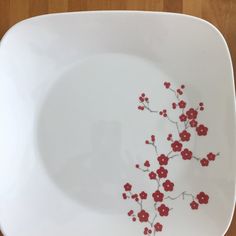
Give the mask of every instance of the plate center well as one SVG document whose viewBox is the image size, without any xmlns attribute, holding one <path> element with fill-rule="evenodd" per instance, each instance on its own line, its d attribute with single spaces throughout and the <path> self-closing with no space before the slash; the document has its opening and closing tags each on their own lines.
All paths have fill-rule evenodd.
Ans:
<svg viewBox="0 0 236 236">
<path fill-rule="evenodd" d="M 160 118 L 138 110 L 139 103 L 138 98 L 143 91 L 152 97 L 153 106 L 159 109 L 173 101 L 173 96 L 166 96 L 166 92 L 163 88 L 163 82 L 170 79 L 151 61 L 134 56 L 122 54 L 100 54 L 77 63 L 59 76 L 47 94 L 41 107 L 38 118 L 37 129 L 37 144 L 42 162 L 53 182 L 65 193 L 80 204 L 93 209 L 106 212 L 117 212 L 122 211 L 121 193 L 123 184 L 127 179 L 132 180 L 141 186 L 145 186 L 146 180 L 134 174 L 136 170 L 132 167 L 138 162 L 143 162 L 149 156 L 154 154 L 152 150 L 144 144 L 145 139 L 155 132 L 164 135 L 168 134 L 170 125 L 160 120 Z M 164 141 L 161 145 L 162 150 L 168 149 Z M 177 176 L 181 168 L 174 172 Z"/>
</svg>

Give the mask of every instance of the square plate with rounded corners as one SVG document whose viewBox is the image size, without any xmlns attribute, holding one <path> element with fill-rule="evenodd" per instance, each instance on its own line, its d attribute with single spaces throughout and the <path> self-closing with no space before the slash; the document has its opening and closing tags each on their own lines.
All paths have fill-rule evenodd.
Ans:
<svg viewBox="0 0 236 236">
<path fill-rule="evenodd" d="M 146 12 L 122 12 L 110 11 L 57 14 L 42 16 L 23 21 L 10 29 L 1 42 L 0 51 L 0 212 L 0 224 L 6 236 L 76 236 L 80 235 L 113 236 L 128 235 L 132 236 L 145 235 L 219 236 L 224 234 L 231 220 L 235 195 L 235 117 L 234 86 L 231 59 L 224 39 L 217 29 L 205 21 L 189 16 L 177 14 Z"/>
</svg>

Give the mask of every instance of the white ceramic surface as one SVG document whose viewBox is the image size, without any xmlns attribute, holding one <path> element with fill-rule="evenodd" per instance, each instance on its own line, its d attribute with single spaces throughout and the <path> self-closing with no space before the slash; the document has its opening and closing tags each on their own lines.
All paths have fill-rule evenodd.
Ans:
<svg viewBox="0 0 236 236">
<path fill-rule="evenodd" d="M 234 88 L 232 66 L 228 48 L 221 34 L 210 24 L 197 18 L 176 14 L 144 12 L 85 12 L 48 15 L 37 17 L 19 23 L 8 31 L 1 43 L 0 52 L 0 224 L 5 236 L 90 236 L 117 236 L 126 235 L 135 236 L 142 235 L 148 222 L 141 223 L 138 216 L 135 223 L 126 214 L 131 209 L 138 213 L 141 209 L 137 208 L 135 201 L 122 199 L 123 185 L 128 182 L 132 184 L 133 191 L 145 190 L 148 195 L 146 210 L 150 213 L 149 219 L 157 214 L 155 221 L 160 222 L 163 226 L 162 232 L 153 232 L 149 235 L 206 236 L 220 236 L 224 234 L 231 220 L 235 195 L 235 117 Z M 198 136 L 195 128 L 191 128 L 191 141 L 183 142 L 184 148 L 190 149 L 197 158 L 184 161 L 180 153 L 168 163 L 168 177 L 174 184 L 174 191 L 165 192 L 165 203 L 171 210 L 168 217 L 161 217 L 157 209 L 152 209 L 153 203 L 152 195 L 156 187 L 143 172 L 134 167 L 137 163 L 141 166 L 147 160 L 151 160 L 151 168 L 159 168 L 154 147 L 144 143 L 153 133 L 156 139 L 157 153 L 168 153 L 171 143 L 165 139 L 169 133 L 173 133 L 173 139 L 179 139 L 175 125 L 158 114 L 147 109 L 168 109 L 168 117 L 179 122 L 180 130 L 183 125 L 178 119 L 180 108 L 173 109 L 171 104 L 183 99 L 187 104 L 186 111 L 204 101 L 204 111 L 199 113 L 198 122 L 208 127 L 207 136 Z M 195 201 L 199 200 L 197 194 L 202 191 L 210 197 L 208 204 L 199 204 L 199 210 L 192 210 L 190 206 L 191 195 L 186 195 L 183 201 L 184 192 L 193 194 Z M 200 162 L 209 152 L 218 153 L 215 161 L 210 161 L 208 167 L 203 167 Z M 144 91 L 150 100 L 143 111 L 136 108 L 141 105 L 138 98 Z M 185 84 L 184 94 L 176 97 L 172 90 L 178 88 Z M 172 85 L 168 90 L 162 84 L 168 80 Z M 171 201 L 168 196 L 176 197 L 182 193 L 181 197 Z M 160 185 L 166 180 L 160 179 Z"/>
</svg>

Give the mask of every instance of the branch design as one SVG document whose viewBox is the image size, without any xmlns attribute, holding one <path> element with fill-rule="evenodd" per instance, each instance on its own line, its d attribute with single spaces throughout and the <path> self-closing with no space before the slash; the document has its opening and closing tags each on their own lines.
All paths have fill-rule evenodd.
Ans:
<svg viewBox="0 0 236 236">
<path fill-rule="evenodd" d="M 148 181 L 155 184 L 155 191 L 150 193 L 143 190 L 139 193 L 133 192 L 133 187 L 128 181 L 124 186 L 124 191 L 122 194 L 123 199 L 133 201 L 138 208 L 136 211 L 132 209 L 128 212 L 128 216 L 131 217 L 132 221 L 141 223 L 145 225 L 143 232 L 144 235 L 153 236 L 163 231 L 164 227 L 160 222 L 163 217 L 167 217 L 173 209 L 168 206 L 169 201 L 175 201 L 181 198 L 189 203 L 190 209 L 197 210 L 201 205 L 208 204 L 209 200 L 209 195 L 202 191 L 196 194 L 191 193 L 184 191 L 173 196 L 169 194 L 175 190 L 175 183 L 168 178 L 168 171 L 167 167 L 170 161 L 181 159 L 184 161 L 189 161 L 193 160 L 200 164 L 201 167 L 206 167 L 220 156 L 220 153 L 210 152 L 200 158 L 189 149 L 184 147 L 185 143 L 190 142 L 193 135 L 201 137 L 207 136 L 208 132 L 208 128 L 203 124 L 199 123 L 198 119 L 199 113 L 205 109 L 204 105 L 201 101 L 196 108 L 188 107 L 187 102 L 181 97 L 184 93 L 185 86 L 181 84 L 180 88 L 175 89 L 172 87 L 170 82 L 165 82 L 163 86 L 174 95 L 174 100 L 171 105 L 171 109 L 176 110 L 177 118 L 172 120 L 167 109 L 160 110 L 151 108 L 149 97 L 148 98 L 144 92 L 139 97 L 139 101 L 138 110 L 150 112 L 150 113 L 159 115 L 167 120 L 171 124 L 175 126 L 174 132 L 167 135 L 167 140 L 170 144 L 169 152 L 163 153 L 160 149 L 156 135 L 152 134 L 149 139 L 145 140 L 145 145 L 150 145 L 153 149 L 155 154 L 154 159 L 155 163 L 153 165 L 153 161 L 147 160 L 142 164 L 136 164 L 135 167 L 143 173 L 144 173 Z M 145 206 L 147 201 L 151 201 L 153 206 L 153 210 L 151 210 Z"/>
</svg>

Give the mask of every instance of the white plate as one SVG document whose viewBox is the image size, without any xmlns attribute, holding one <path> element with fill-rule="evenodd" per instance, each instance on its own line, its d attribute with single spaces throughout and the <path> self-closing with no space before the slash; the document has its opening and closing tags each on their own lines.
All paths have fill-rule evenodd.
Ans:
<svg viewBox="0 0 236 236">
<path fill-rule="evenodd" d="M 7 33 L 1 43 L 0 52 L 0 151 L 0 223 L 5 236 L 76 236 L 80 235 L 113 236 L 128 235 L 133 236 L 146 235 L 219 236 L 225 232 L 230 222 L 234 205 L 235 171 L 235 130 L 234 89 L 231 59 L 224 39 L 217 29 L 205 21 L 185 15 L 147 12 L 86 12 L 80 13 L 57 14 L 32 18 L 16 25 Z M 195 109 L 187 112 L 190 108 L 198 109 L 198 128 L 187 128 L 187 133 L 181 135 L 182 151 L 187 148 L 192 154 L 185 150 L 181 155 L 174 141 L 180 140 L 175 121 L 181 133 L 191 123 L 178 121 L 183 111 L 191 121 L 196 115 Z M 156 180 L 149 180 L 149 172 L 160 168 L 157 158 L 160 154 L 167 154 L 173 148 L 177 151 L 169 153 L 169 157 L 174 157 L 158 173 Z M 127 183 L 132 184 L 132 195 L 145 191 L 141 196 L 143 199 L 148 193 L 148 199 L 141 201 L 140 196 L 125 200 L 121 197 L 125 190 L 123 186 Z M 150 103 L 139 102 L 142 92 L 149 98 Z M 145 144 L 145 140 L 150 140 L 151 135 L 155 135 L 155 144 Z M 177 103 L 183 99 L 187 104 L 183 110 L 184 102 L 172 109 L 172 103 Z M 190 203 L 194 200 L 197 204 L 199 210 L 191 210 Z M 185 84 L 182 95 L 176 96 L 176 90 Z M 159 111 L 167 109 L 167 117 L 159 115 Z M 143 163 L 148 159 L 152 167 L 144 167 Z M 173 142 L 166 139 L 169 133 L 173 134 Z M 205 158 L 214 159 L 210 152 L 217 154 L 214 161 L 209 161 Z M 204 111 L 199 107 L 199 102 L 204 102 Z M 130 218 L 127 213 L 131 210 L 135 211 Z M 186 155 L 190 160 L 183 160 L 182 155 Z M 145 227 L 151 229 L 153 233 L 148 233 Z M 163 225 L 161 232 L 154 232 L 162 228 L 157 223 Z M 166 168 L 169 176 L 164 178 Z M 146 105 L 143 111 L 137 108 Z M 167 80 L 172 84 L 168 88 Z M 165 195 L 158 194 L 157 189 Z M 131 194 L 129 190 L 124 197 Z M 165 180 L 170 180 L 174 185 Z"/>
</svg>

